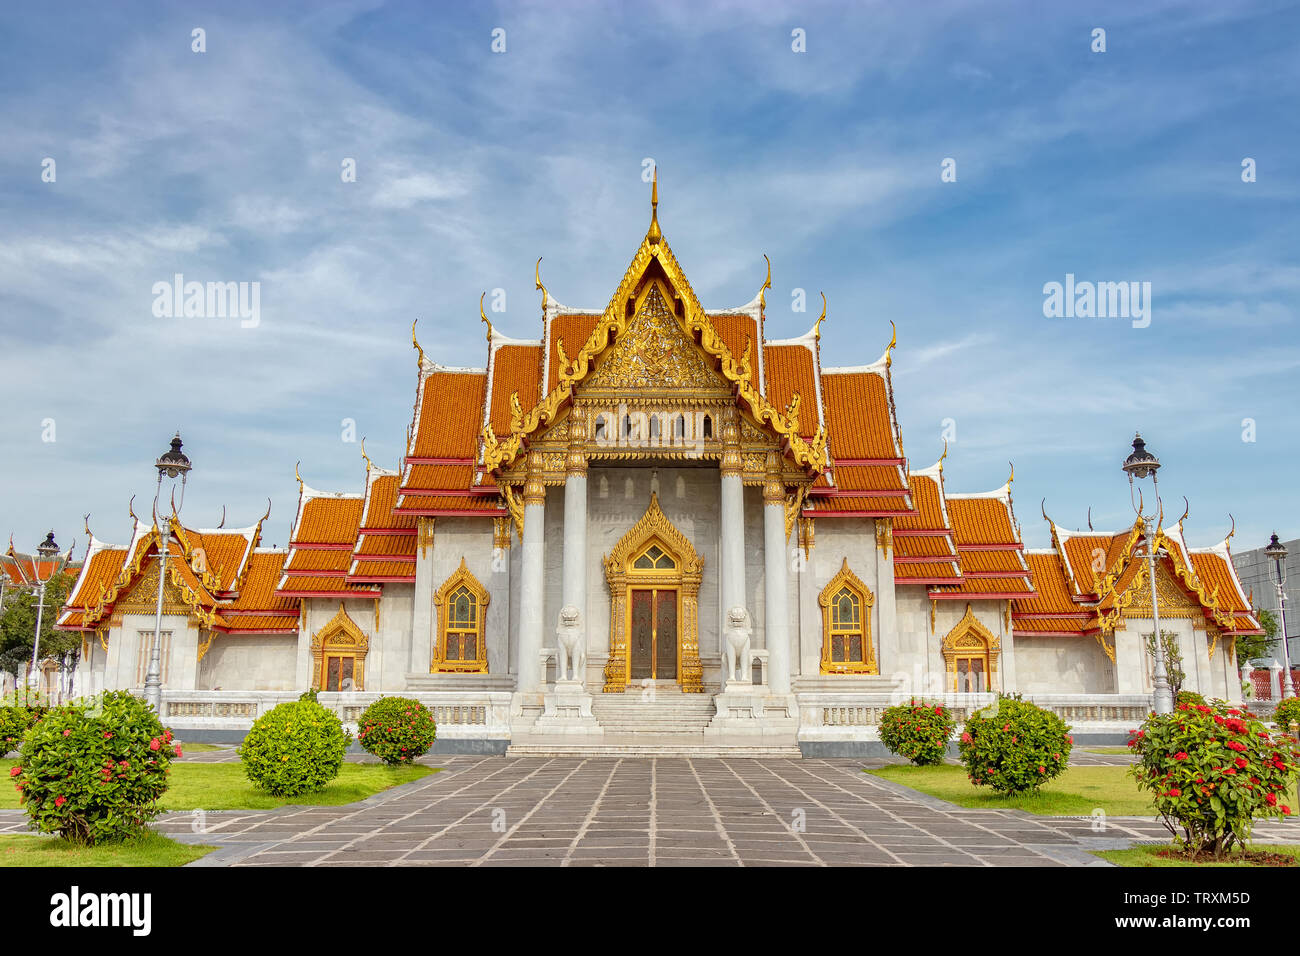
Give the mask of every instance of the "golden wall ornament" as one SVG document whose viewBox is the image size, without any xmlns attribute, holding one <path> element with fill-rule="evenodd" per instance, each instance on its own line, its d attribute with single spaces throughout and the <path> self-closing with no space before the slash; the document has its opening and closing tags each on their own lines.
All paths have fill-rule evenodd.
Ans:
<svg viewBox="0 0 1300 956">
<path fill-rule="evenodd" d="M 434 601 L 437 610 L 438 630 L 433 650 L 430 672 L 453 673 L 488 673 L 488 666 L 485 633 L 486 611 L 491 599 L 490 593 L 469 570 L 463 556 L 459 566 L 435 592 Z M 448 660 L 447 643 L 451 633 L 473 633 L 476 652 L 474 658 L 456 657 Z M 453 620 L 451 598 L 463 587 L 473 599 L 474 618 L 470 627 L 460 626 L 466 622 Z"/>
<path fill-rule="evenodd" d="M 499 487 L 505 499 L 509 514 L 515 526 L 518 535 L 521 542 L 524 529 L 525 512 L 523 503 L 510 484 L 504 484 Z"/>
<path fill-rule="evenodd" d="M 801 517 L 799 520 L 799 526 L 801 538 L 801 544 L 803 548 L 805 558 L 811 558 L 811 552 L 815 546 L 815 523 L 813 518 L 809 517 Z"/>
<path fill-rule="evenodd" d="M 820 593 L 817 601 L 822 610 L 823 640 L 820 670 L 821 674 L 877 674 L 878 670 L 871 627 L 871 610 L 875 603 L 874 595 L 866 584 L 852 572 L 844 557 L 841 568 Z M 833 661 L 832 642 L 836 599 L 845 588 L 858 600 L 859 623 L 863 661 Z M 841 624 L 839 633 L 845 633 Z"/>
<path fill-rule="evenodd" d="M 626 689 L 629 671 L 627 617 L 630 591 L 635 587 L 652 585 L 666 589 L 675 587 L 679 590 L 680 612 L 678 639 L 678 680 L 684 693 L 703 693 L 698 630 L 698 596 L 702 573 L 702 559 L 689 540 L 663 514 L 656 494 L 652 494 L 649 506 L 642 517 L 618 542 L 603 562 L 611 599 L 610 628 L 610 655 L 606 662 L 604 693 L 621 693 Z M 639 571 L 631 567 L 632 561 L 654 542 L 674 560 L 675 568 L 672 573 Z"/>
<path fill-rule="evenodd" d="M 369 642 L 368 637 L 346 612 L 344 602 L 340 601 L 338 610 L 331 620 L 312 636 L 310 645 L 313 658 L 313 688 L 325 689 L 325 660 L 330 654 L 337 653 L 354 658 L 353 690 L 360 691 L 364 689 L 364 668 Z"/>
<path fill-rule="evenodd" d="M 197 662 L 201 663 L 215 639 L 217 632 L 209 629 L 206 633 L 206 640 L 203 640 L 203 633 L 200 634 L 200 641 L 197 652 Z"/>
<path fill-rule="evenodd" d="M 887 517 L 878 517 L 874 519 L 876 545 L 886 559 L 890 557 L 892 546 L 892 519 Z"/>
<path fill-rule="evenodd" d="M 544 460 L 542 453 L 538 451 L 530 451 L 528 458 L 528 468 L 523 491 L 523 498 L 525 506 L 545 503 L 545 487 L 543 478 Z"/>
<path fill-rule="evenodd" d="M 950 686 L 954 692 L 958 689 L 957 659 L 963 657 L 983 658 L 987 665 L 989 688 L 993 687 L 1001 648 L 999 638 L 979 621 L 968 601 L 963 617 L 944 638 L 941 644 L 941 652 L 945 660 Z"/>
<path fill-rule="evenodd" d="M 493 550 L 502 551 L 511 549 L 511 517 L 495 517 L 493 521 L 494 537 Z"/>
<path fill-rule="evenodd" d="M 435 517 L 422 516 L 417 518 L 417 527 L 418 545 L 420 550 L 421 558 L 426 558 L 428 554 L 428 549 L 433 545 L 435 532 Z"/>
<path fill-rule="evenodd" d="M 802 508 L 810 489 L 811 484 L 805 481 L 797 485 L 791 494 L 783 499 L 784 505 L 785 536 L 788 542 L 795 523 L 799 519 Z M 807 518 L 808 526 L 806 536 L 805 556 L 811 547 L 813 538 L 812 527 L 812 518 Z"/>
</svg>

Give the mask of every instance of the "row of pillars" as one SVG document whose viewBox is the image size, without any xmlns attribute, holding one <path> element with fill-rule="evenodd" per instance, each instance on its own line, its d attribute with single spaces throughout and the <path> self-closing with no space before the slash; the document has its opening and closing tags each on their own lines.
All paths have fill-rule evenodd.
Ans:
<svg viewBox="0 0 1300 956">
<path fill-rule="evenodd" d="M 544 681 L 539 655 L 544 642 L 545 547 L 544 542 L 545 490 L 542 479 L 540 452 L 530 452 L 523 495 L 524 507 L 520 585 L 518 687 L 522 692 L 541 692 Z M 768 653 L 768 684 L 774 694 L 790 693 L 789 579 L 784 487 L 779 474 L 780 459 L 776 452 L 770 452 L 763 496 L 765 575 L 765 636 Z M 721 464 L 720 567 L 720 593 L 723 617 L 734 607 L 746 608 L 744 498 L 738 427 L 733 413 L 722 425 L 723 456 Z M 579 414 L 570 417 L 570 448 L 566 459 L 561 606 L 576 606 L 582 613 L 582 626 L 586 630 L 587 534 L 587 463 L 584 451 L 585 423 Z"/>
</svg>

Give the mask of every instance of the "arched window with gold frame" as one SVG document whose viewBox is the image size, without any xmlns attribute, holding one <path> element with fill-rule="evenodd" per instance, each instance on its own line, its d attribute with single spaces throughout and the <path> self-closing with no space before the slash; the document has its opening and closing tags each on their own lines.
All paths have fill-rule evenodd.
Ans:
<svg viewBox="0 0 1300 956">
<path fill-rule="evenodd" d="M 364 689 L 364 669 L 368 648 L 368 637 L 346 612 L 343 601 L 332 619 L 311 638 L 314 677 L 312 686 L 323 691 L 359 691 Z"/>
<path fill-rule="evenodd" d="M 438 619 L 438 632 L 434 647 L 430 671 L 445 673 L 488 673 L 488 667 L 485 636 L 485 618 L 490 595 L 470 571 L 462 557 L 460 566 L 442 585 L 435 594 Z"/>
<path fill-rule="evenodd" d="M 823 617 L 823 646 L 820 673 L 877 674 L 878 670 L 871 635 L 871 609 L 874 604 L 874 596 L 868 587 L 849 568 L 845 557 L 839 571 L 819 594 L 819 601 Z"/>
<path fill-rule="evenodd" d="M 960 693 L 990 693 L 994 690 L 998 658 L 1000 653 L 1000 641 L 996 635 L 979 621 L 968 601 L 963 617 L 944 638 L 941 647 L 947 669 L 950 689 Z"/>
</svg>

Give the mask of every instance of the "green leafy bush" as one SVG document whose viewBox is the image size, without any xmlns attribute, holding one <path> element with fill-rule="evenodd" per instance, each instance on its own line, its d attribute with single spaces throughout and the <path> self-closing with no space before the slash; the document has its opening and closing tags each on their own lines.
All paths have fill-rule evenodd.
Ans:
<svg viewBox="0 0 1300 956">
<path fill-rule="evenodd" d="M 1290 697 L 1279 700 L 1274 711 L 1273 720 L 1278 730 L 1285 733 L 1289 732 L 1293 723 L 1300 723 L 1300 698 L 1294 697 Z"/>
<path fill-rule="evenodd" d="M 160 811 L 157 801 L 167 789 L 170 762 L 182 753 L 148 704 L 124 691 L 114 691 L 78 704 L 50 709 L 25 735 L 19 765 L 10 771 L 33 830 L 59 834 L 72 843 L 88 845 L 138 835 Z"/>
<path fill-rule="evenodd" d="M 21 703 L 15 700 L 11 703 L 0 705 L 0 758 L 20 750 L 23 737 L 31 726 L 39 721 L 48 709 L 45 705 Z"/>
<path fill-rule="evenodd" d="M 1177 695 L 1175 702 L 1177 704 L 1187 704 L 1191 706 L 1206 705 L 1206 701 L 1202 694 L 1191 691 L 1180 691 Z"/>
<path fill-rule="evenodd" d="M 310 688 L 301 694 L 298 699 L 300 701 L 305 701 L 318 702 L 318 690 L 315 688 Z"/>
<path fill-rule="evenodd" d="M 928 704 L 914 699 L 907 704 L 888 708 L 882 716 L 879 728 L 882 743 L 893 753 L 903 757 L 918 765 L 940 764 L 947 753 L 947 745 L 955 729 L 956 721 L 951 712 L 941 705 Z"/>
<path fill-rule="evenodd" d="M 1156 811 L 1179 845 L 1190 851 L 1220 856 L 1249 839 L 1255 818 L 1286 816 L 1293 812 L 1286 798 L 1297 774 L 1300 755 L 1288 737 L 1272 734 L 1247 710 L 1235 707 L 1180 704 L 1171 715 L 1151 714 L 1139 730 L 1133 731 L 1129 746 L 1140 760 L 1129 771 L 1140 787 L 1153 794 Z"/>
<path fill-rule="evenodd" d="M 319 791 L 338 775 L 351 737 L 345 732 L 337 715 L 322 705 L 310 699 L 280 704 L 256 720 L 238 750 L 246 775 L 254 785 L 273 795 L 290 796 Z"/>
<path fill-rule="evenodd" d="M 960 755 L 971 782 L 977 786 L 987 786 L 1003 794 L 1035 791 L 1044 783 L 1058 776 L 1067 766 L 1073 742 L 1068 727 L 1060 717 L 1029 702 L 1009 697 L 1000 697 L 996 705 L 976 712 L 967 720 L 958 744 Z"/>
<path fill-rule="evenodd" d="M 381 697 L 365 710 L 358 721 L 357 739 L 364 749 L 390 765 L 408 763 L 427 752 L 434 742 L 437 728 L 432 714 L 420 701 L 401 697 Z"/>
</svg>

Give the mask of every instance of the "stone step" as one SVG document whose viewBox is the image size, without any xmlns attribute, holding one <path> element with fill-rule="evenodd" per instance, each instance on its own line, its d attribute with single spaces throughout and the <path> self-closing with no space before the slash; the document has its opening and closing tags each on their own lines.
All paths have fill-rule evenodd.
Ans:
<svg viewBox="0 0 1300 956">
<path fill-rule="evenodd" d="M 684 758 L 730 757 L 735 758 L 784 758 L 799 759 L 802 755 L 798 746 L 728 745 L 714 745 L 707 743 L 665 742 L 643 744 L 511 744 L 506 751 L 506 756 L 604 758 L 630 757 L 635 758 L 663 757 Z"/>
</svg>

